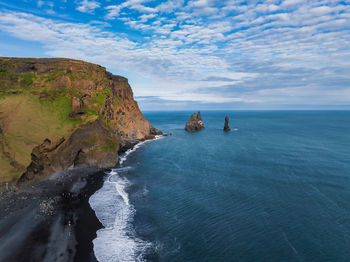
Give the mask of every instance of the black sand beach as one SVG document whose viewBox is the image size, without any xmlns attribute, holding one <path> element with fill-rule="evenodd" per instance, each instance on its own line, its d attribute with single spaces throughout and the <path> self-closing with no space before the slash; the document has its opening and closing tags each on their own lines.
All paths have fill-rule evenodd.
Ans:
<svg viewBox="0 0 350 262">
<path fill-rule="evenodd" d="M 92 241 L 96 236 L 96 231 L 102 226 L 88 202 L 90 196 L 102 186 L 103 182 L 104 172 L 89 168 L 83 168 L 57 173 L 45 179 L 36 181 L 18 188 L 13 187 L 0 193 L 0 262 L 43 261 L 96 261 L 93 251 Z"/>
</svg>

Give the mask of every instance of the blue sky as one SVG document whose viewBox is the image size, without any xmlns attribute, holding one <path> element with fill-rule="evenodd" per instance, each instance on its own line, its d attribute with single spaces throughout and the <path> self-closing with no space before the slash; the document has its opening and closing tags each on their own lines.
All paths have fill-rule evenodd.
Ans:
<svg viewBox="0 0 350 262">
<path fill-rule="evenodd" d="M 226 0 L 177 0 L 155 1 L 135 0 L 16 0 L 6 1 L 0 0 L 0 56 L 43 57 L 66 57 L 84 60 L 102 65 L 113 73 L 126 76 L 132 86 L 135 97 L 143 110 L 252 109 L 350 109 L 350 1 L 322 0 L 278 0 L 256 1 Z"/>
</svg>

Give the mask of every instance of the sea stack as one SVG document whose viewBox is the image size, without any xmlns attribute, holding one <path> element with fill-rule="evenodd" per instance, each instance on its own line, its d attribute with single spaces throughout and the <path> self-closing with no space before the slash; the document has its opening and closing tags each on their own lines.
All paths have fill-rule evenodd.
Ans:
<svg viewBox="0 0 350 262">
<path fill-rule="evenodd" d="M 227 115 L 225 118 L 224 131 L 230 131 L 231 130 L 228 124 L 229 123 L 229 119 Z"/>
<path fill-rule="evenodd" d="M 185 128 L 185 130 L 189 132 L 193 132 L 201 130 L 204 128 L 204 125 L 202 120 L 200 111 L 199 110 L 197 115 L 194 113 L 192 114 L 189 121 L 187 121 Z"/>
</svg>

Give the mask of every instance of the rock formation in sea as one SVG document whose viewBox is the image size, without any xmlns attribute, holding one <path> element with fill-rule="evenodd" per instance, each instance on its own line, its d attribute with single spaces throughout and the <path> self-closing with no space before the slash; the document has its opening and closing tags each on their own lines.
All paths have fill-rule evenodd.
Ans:
<svg viewBox="0 0 350 262">
<path fill-rule="evenodd" d="M 197 115 L 194 113 L 192 114 L 189 121 L 187 121 L 185 128 L 185 130 L 189 132 L 193 132 L 201 130 L 204 128 L 204 125 L 202 120 L 200 111 L 199 110 Z"/>
<path fill-rule="evenodd" d="M 87 167 L 98 167 L 102 168 L 113 167 L 118 163 L 118 153 L 123 152 L 139 141 L 152 138 L 161 133 L 144 118 L 136 102 L 133 97 L 133 93 L 126 78 L 109 73 L 104 67 L 79 60 L 51 58 L 36 59 L 30 58 L 0 58 L 0 183 L 19 180 L 25 181 L 54 172 L 82 166 Z"/>
<path fill-rule="evenodd" d="M 229 119 L 227 115 L 225 118 L 224 131 L 230 131 L 231 130 L 228 124 L 229 123 Z"/>
</svg>

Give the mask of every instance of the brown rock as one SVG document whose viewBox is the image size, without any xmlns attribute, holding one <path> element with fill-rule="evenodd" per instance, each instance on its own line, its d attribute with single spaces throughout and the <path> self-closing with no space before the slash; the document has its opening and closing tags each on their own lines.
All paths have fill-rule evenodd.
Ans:
<svg viewBox="0 0 350 262">
<path fill-rule="evenodd" d="M 59 139 L 56 143 L 52 143 L 50 139 L 46 138 L 42 144 L 34 148 L 31 155 L 32 162 L 30 164 L 27 168 L 26 172 L 22 175 L 19 181 L 20 183 L 26 181 L 32 180 L 34 178 L 38 175 L 42 175 L 45 170 L 46 173 L 51 171 L 52 173 L 51 165 L 50 152 L 52 152 L 64 142 L 64 138 Z"/>
<path fill-rule="evenodd" d="M 193 132 L 201 130 L 204 128 L 204 125 L 202 120 L 200 111 L 199 110 L 197 115 L 194 113 L 192 114 L 189 121 L 187 121 L 185 128 L 185 130 L 189 132 Z"/>
<path fill-rule="evenodd" d="M 227 115 L 225 118 L 224 131 L 230 131 L 231 130 L 228 124 L 229 123 L 229 119 Z"/>
<path fill-rule="evenodd" d="M 72 110 L 71 117 L 76 117 L 80 115 L 84 114 L 82 100 L 80 98 L 74 97 L 72 99 Z"/>
<path fill-rule="evenodd" d="M 63 137 L 54 143 L 52 143 L 49 139 L 45 139 L 43 143 L 33 149 L 31 156 L 32 161 L 25 172 L 18 181 L 19 184 L 47 174 L 76 167 L 92 167 L 105 168 L 117 166 L 118 161 L 118 142 L 117 137 L 106 128 L 99 119 L 78 128 L 66 141 Z"/>
<path fill-rule="evenodd" d="M 198 110 L 197 118 L 198 120 L 202 120 L 201 116 L 201 112 L 199 111 Z"/>
<path fill-rule="evenodd" d="M 103 115 L 105 119 L 109 120 L 113 120 L 114 118 L 114 113 L 112 101 L 111 97 L 108 95 L 106 95 L 105 104 L 103 109 L 102 114 Z"/>
</svg>

